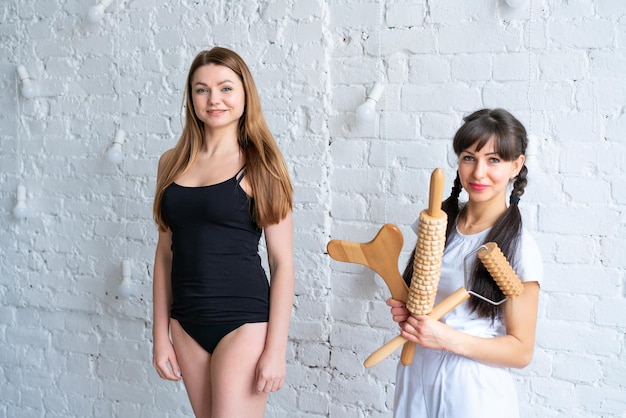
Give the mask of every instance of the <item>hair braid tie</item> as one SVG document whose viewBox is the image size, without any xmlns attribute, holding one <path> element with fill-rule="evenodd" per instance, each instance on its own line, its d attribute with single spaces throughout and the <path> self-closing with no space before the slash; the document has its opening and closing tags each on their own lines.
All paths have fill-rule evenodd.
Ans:
<svg viewBox="0 0 626 418">
<path fill-rule="evenodd" d="M 513 205 L 517 205 L 519 203 L 520 199 L 520 197 L 515 195 L 511 195 L 510 198 L 510 204 Z"/>
</svg>

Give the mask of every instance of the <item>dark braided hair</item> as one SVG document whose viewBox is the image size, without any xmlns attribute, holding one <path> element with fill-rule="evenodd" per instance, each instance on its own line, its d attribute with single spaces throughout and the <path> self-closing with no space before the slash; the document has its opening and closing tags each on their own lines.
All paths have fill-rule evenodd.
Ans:
<svg viewBox="0 0 626 418">
<path fill-rule="evenodd" d="M 528 141 L 525 128 L 516 118 L 504 109 L 482 109 L 464 117 L 464 123 L 456 133 L 453 142 L 453 149 L 457 155 L 476 144 L 476 150 L 481 150 L 493 136 L 495 140 L 495 150 L 504 161 L 512 161 L 525 154 Z M 509 262 L 513 264 L 522 227 L 522 221 L 518 204 L 526 186 L 528 169 L 524 164 L 514 181 L 508 208 L 497 220 L 487 235 L 485 242 L 496 242 Z M 481 262 L 475 261 L 468 287 L 473 291 L 487 298 L 495 301 L 503 299 L 504 295 Z M 442 204 L 442 210 L 446 212 L 448 217 L 446 240 L 455 232 L 457 219 L 465 207 L 458 201 L 462 188 L 458 171 L 450 195 Z M 472 296 L 469 301 L 471 310 L 479 316 L 494 319 L 500 315 L 502 306 L 496 306 Z M 413 262 L 415 255 L 414 249 L 402 276 L 409 287 L 413 272 Z"/>
</svg>

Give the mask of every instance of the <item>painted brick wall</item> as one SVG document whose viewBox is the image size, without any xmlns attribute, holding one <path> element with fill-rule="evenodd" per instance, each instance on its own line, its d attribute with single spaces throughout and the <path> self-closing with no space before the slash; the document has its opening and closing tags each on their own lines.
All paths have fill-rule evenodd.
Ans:
<svg viewBox="0 0 626 418">
<path fill-rule="evenodd" d="M 525 417 L 626 417 L 626 279 L 625 274 L 626 132 L 626 3 L 620 0 L 530 0 L 524 8 L 510 9 L 503 0 L 409 0 L 399 1 L 279 0 L 217 0 L 212 2 L 115 0 L 97 26 L 84 19 L 92 0 L 5 0 L 0 3 L 0 145 L 0 416 L 14 418 L 47 417 L 192 417 L 182 385 L 160 381 L 151 365 L 151 274 L 156 235 L 151 210 L 158 156 L 174 144 L 181 130 L 182 89 L 188 65 L 199 50 L 220 44 L 237 50 L 251 67 L 260 91 L 265 113 L 289 164 L 295 186 L 296 297 L 291 324 L 287 387 L 270 397 L 268 418 L 379 418 L 391 416 L 396 355 L 371 369 L 363 369 L 362 360 L 397 332 L 384 301 L 389 295 L 384 283 L 365 267 L 331 260 L 324 250 L 329 239 L 368 242 L 385 222 L 398 224 L 406 238 L 398 269 L 402 269 L 415 238 L 409 227 L 427 203 L 428 177 L 435 166 L 444 168 L 450 190 L 454 162 L 449 152 L 451 137 L 465 114 L 482 107 L 506 107 L 520 118 L 531 133 L 529 185 L 521 203 L 527 225 L 543 250 L 546 276 L 542 288 L 536 354 L 530 367 L 514 372 Z M 376 80 L 386 85 L 374 123 L 356 125 L 354 112 Z M 40 89 L 40 96 L 26 101 L 20 94 L 16 66 L 23 63 Z M 119 126 L 126 132 L 125 161 L 117 167 L 104 158 Z M 130 258 L 137 295 L 126 299 L 118 291 L 122 259 Z M 18 183 L 26 185 L 29 216 L 21 221 L 12 215 Z"/>
</svg>

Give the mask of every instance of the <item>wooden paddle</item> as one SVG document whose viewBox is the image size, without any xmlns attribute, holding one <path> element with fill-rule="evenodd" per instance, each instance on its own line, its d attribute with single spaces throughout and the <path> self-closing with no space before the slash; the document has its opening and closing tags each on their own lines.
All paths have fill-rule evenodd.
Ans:
<svg viewBox="0 0 626 418">
<path fill-rule="evenodd" d="M 398 269 L 398 262 L 403 243 L 403 237 L 401 232 L 397 226 L 390 224 L 384 224 L 372 241 L 365 243 L 358 243 L 341 240 L 331 240 L 327 245 L 327 252 L 333 259 L 340 261 L 354 263 L 363 265 L 373 270 L 385 281 L 394 299 L 406 302 L 408 295 L 408 287 L 404 281 Z"/>
</svg>

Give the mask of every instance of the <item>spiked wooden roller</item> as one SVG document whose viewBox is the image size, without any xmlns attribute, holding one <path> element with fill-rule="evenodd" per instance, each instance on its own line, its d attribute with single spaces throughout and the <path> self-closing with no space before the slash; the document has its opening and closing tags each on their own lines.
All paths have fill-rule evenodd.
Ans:
<svg viewBox="0 0 626 418">
<path fill-rule="evenodd" d="M 441 210 L 444 181 L 443 169 L 437 168 L 431 173 L 429 196 L 429 204 L 428 209 L 421 212 L 418 224 L 418 236 L 413 263 L 413 274 L 407 302 L 407 308 L 414 315 L 428 314 L 432 311 L 434 303 L 440 275 L 441 264 L 445 242 L 445 237 L 447 222 L 447 214 Z M 415 345 L 412 341 L 404 345 L 400 359 L 403 365 L 411 364 L 415 351 Z"/>
<path fill-rule="evenodd" d="M 445 245 L 445 235 L 447 223 L 447 218 L 445 213 L 439 217 L 434 217 L 423 211 L 420 215 L 418 234 L 418 240 L 413 265 L 413 274 L 407 302 L 407 307 L 412 314 L 417 315 L 429 314 L 433 307 L 440 276 L 441 266 L 441 262 Z"/>
<path fill-rule="evenodd" d="M 477 255 L 503 293 L 508 298 L 512 298 L 518 296 L 523 292 L 524 288 L 523 284 L 517 276 L 515 272 L 506 258 L 495 242 L 488 242 L 478 249 Z"/>
</svg>

